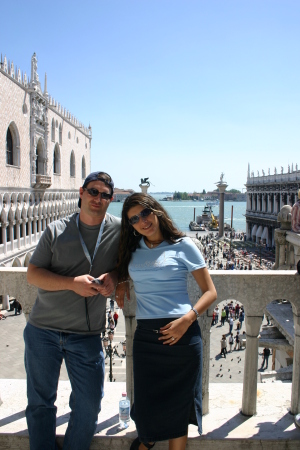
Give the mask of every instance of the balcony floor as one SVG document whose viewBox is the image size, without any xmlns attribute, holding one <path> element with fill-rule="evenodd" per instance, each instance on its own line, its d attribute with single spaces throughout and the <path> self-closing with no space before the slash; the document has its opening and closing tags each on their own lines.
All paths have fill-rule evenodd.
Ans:
<svg viewBox="0 0 300 450">
<path fill-rule="evenodd" d="M 187 449 L 202 448 L 214 450 L 220 448 L 234 450 L 240 449 L 242 444 L 243 449 L 279 449 L 300 449 L 300 429 L 295 426 L 293 417 L 289 412 L 291 393 L 291 383 L 276 383 L 260 384 L 257 393 L 257 415 L 252 417 L 243 416 L 240 412 L 242 400 L 242 383 L 219 383 L 210 384 L 210 412 L 203 420 L 204 435 L 199 437 L 195 426 L 189 426 L 189 439 Z M 0 379 L 0 392 L 3 403 L 0 408 L 0 449 L 5 450 L 29 450 L 29 445 L 25 415 L 26 401 L 26 380 Z M 105 393 L 96 434 L 90 450 L 103 449 L 129 449 L 131 441 L 136 435 L 134 423 L 125 431 L 118 431 L 118 402 L 122 392 L 125 388 L 125 383 L 105 383 Z M 60 381 L 57 405 L 58 409 L 57 420 L 57 429 L 58 441 L 61 442 L 67 426 L 69 409 L 68 402 L 70 391 L 70 385 L 68 381 Z M 158 450 L 167 449 L 167 442 L 162 442 L 155 445 Z"/>
</svg>

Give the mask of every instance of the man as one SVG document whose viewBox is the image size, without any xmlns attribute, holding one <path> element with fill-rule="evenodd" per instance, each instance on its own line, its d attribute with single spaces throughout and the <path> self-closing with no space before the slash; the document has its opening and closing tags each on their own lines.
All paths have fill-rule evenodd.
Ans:
<svg viewBox="0 0 300 450">
<path fill-rule="evenodd" d="M 106 299 L 114 290 L 117 279 L 115 271 L 120 231 L 120 219 L 107 213 L 107 209 L 113 198 L 114 183 L 109 175 L 103 172 L 94 172 L 89 175 L 80 189 L 80 198 L 78 204 L 81 213 L 50 223 L 42 236 L 30 261 L 27 274 L 27 281 L 39 288 L 37 298 L 29 317 L 29 321 L 24 331 L 28 405 L 26 411 L 31 450 L 53 450 L 58 448 L 55 443 L 56 409 L 54 405 L 62 360 L 65 360 L 72 388 L 70 399 L 71 414 L 62 449 L 88 450 L 95 430 L 103 396 L 104 370 L 104 359 L 100 334 L 105 330 L 106 316 Z"/>
<path fill-rule="evenodd" d="M 264 348 L 263 353 L 263 360 L 262 364 L 261 369 L 264 369 L 264 365 L 266 362 L 266 369 L 268 369 L 268 361 L 270 354 L 270 349 L 268 348 Z"/>
</svg>

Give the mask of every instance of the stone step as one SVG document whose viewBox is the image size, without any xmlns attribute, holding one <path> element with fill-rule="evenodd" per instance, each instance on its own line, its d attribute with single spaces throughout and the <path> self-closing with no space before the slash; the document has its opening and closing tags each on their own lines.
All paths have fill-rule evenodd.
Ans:
<svg viewBox="0 0 300 450">
<path fill-rule="evenodd" d="M 293 415 L 289 414 L 291 391 L 291 383 L 276 383 L 259 385 L 257 393 L 257 414 L 249 418 L 240 413 L 242 401 L 242 383 L 236 383 L 210 384 L 210 413 L 203 417 L 203 435 L 200 437 L 195 426 L 190 426 L 187 450 L 202 448 L 206 450 L 241 450 L 262 450 L 280 450 L 284 449 L 295 450 L 300 448 L 300 429 L 295 426 Z M 29 443 L 25 416 L 26 400 L 26 380 L 7 380 L 1 379 L 0 384 L 0 390 L 3 403 L 0 407 L 0 450 L 29 450 Z M 89 450 L 117 449 L 129 449 L 131 442 L 137 436 L 133 421 L 127 430 L 118 431 L 118 403 L 122 393 L 126 388 L 125 383 L 106 383 L 105 385 L 105 394 L 102 404 L 102 409 L 98 419 L 97 431 Z M 68 381 L 59 381 L 59 387 L 57 405 L 57 430 L 58 442 L 62 444 L 67 424 L 69 412 L 68 402 L 70 393 L 70 385 Z M 154 448 L 158 450 L 168 450 L 167 442 L 158 442 Z"/>
</svg>

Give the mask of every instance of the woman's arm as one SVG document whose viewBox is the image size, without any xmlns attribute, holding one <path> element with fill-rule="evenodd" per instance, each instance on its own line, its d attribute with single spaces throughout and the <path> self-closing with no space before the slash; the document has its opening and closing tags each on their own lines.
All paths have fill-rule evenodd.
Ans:
<svg viewBox="0 0 300 450">
<path fill-rule="evenodd" d="M 199 269 L 192 272 L 195 279 L 202 292 L 202 295 L 194 306 L 199 315 L 203 314 L 216 299 L 217 297 L 217 293 L 207 268 L 202 268 L 204 269 Z M 160 331 L 163 336 L 158 339 L 163 340 L 165 344 L 173 345 L 177 343 L 179 339 L 183 336 L 189 327 L 197 318 L 195 312 L 191 309 L 190 311 L 180 318 L 173 321 L 168 324 L 160 329 Z"/>
</svg>

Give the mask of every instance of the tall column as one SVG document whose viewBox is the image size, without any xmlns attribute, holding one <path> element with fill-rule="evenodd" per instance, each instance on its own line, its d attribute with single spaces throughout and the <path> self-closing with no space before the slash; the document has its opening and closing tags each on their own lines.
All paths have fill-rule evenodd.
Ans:
<svg viewBox="0 0 300 450">
<path fill-rule="evenodd" d="M 227 187 L 228 186 L 227 183 L 223 182 L 223 179 L 221 175 L 221 180 L 217 184 L 218 189 L 220 194 L 219 215 L 219 232 L 218 236 L 221 237 L 223 237 L 224 233 L 224 194 L 225 190 Z"/>
<path fill-rule="evenodd" d="M 294 313 L 294 326 L 295 330 L 294 339 L 294 348 L 293 365 L 292 386 L 291 409 L 291 414 L 296 414 L 300 413 L 300 317 Z"/>
<path fill-rule="evenodd" d="M 247 334 L 246 349 L 244 371 L 243 389 L 242 408 L 242 412 L 244 415 L 251 416 L 256 414 L 257 398 L 257 382 L 258 360 L 258 347 L 259 349 L 258 337 L 263 317 L 258 316 L 250 317 L 246 315 L 246 336 Z"/>
</svg>

